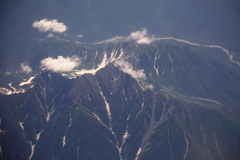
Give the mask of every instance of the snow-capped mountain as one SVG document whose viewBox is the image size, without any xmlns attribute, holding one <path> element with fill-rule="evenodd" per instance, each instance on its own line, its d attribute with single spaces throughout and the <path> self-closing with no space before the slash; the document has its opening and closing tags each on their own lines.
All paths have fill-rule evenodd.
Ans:
<svg viewBox="0 0 240 160">
<path fill-rule="evenodd" d="M 239 153 L 239 138 L 240 128 L 238 116 L 239 110 L 239 80 L 239 73 L 232 69 L 237 65 L 229 60 L 228 65 L 209 60 L 190 46 L 181 46 L 174 44 L 167 44 L 156 42 L 149 44 L 141 44 L 131 41 L 103 49 L 87 49 L 83 47 L 71 48 L 71 54 L 81 58 L 81 67 L 72 71 L 55 73 L 51 67 L 41 71 L 30 84 L 26 84 L 24 93 L 5 95 L 1 95 L 1 151 L 3 159 L 117 159 L 185 159 L 238 159 Z M 69 47 L 67 41 L 65 46 L 60 42 L 50 42 L 43 45 L 37 49 L 56 57 L 55 50 L 66 51 L 64 47 Z M 42 65 L 39 56 L 44 59 L 50 55 L 43 55 L 36 49 L 29 61 L 29 67 L 38 68 Z M 60 49 L 57 44 L 61 44 Z"/>
<path fill-rule="evenodd" d="M 93 0 L 45 0 L 41 1 L 9 0 L 1 2 L 0 39 L 0 160 L 7 160 L 117 160 L 216 160 L 238 160 L 240 156 L 240 80 L 239 36 L 240 32 L 239 10 L 240 6 L 237 0 L 200 1 L 156 0 L 103 0 L 99 1 Z"/>
</svg>

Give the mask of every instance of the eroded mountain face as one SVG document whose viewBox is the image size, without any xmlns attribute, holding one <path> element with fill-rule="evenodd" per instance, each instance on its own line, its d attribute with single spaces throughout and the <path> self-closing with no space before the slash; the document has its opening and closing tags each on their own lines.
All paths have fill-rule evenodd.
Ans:
<svg viewBox="0 0 240 160">
<path fill-rule="evenodd" d="M 25 86 L 26 91 L 22 93 L 9 95 L 0 95 L 1 117 L 1 159 L 30 159 L 34 160 L 49 159 L 67 159 L 71 160 L 80 159 L 86 160 L 95 159 L 127 160 L 166 159 L 172 160 L 177 159 L 191 160 L 214 159 L 235 160 L 239 159 L 240 147 L 239 94 L 239 72 L 235 69 L 236 65 L 229 62 L 223 64 L 206 58 L 191 47 L 165 44 L 159 42 L 148 45 L 140 45 L 134 42 L 128 42 L 104 49 L 90 49 L 74 47 L 67 45 L 46 44 L 33 50 L 28 64 L 38 72 L 40 65 L 40 60 L 50 56 L 55 57 L 61 54 L 67 56 L 76 55 L 80 57 L 82 65 L 74 71 L 61 74 L 46 70 L 41 71 L 33 80 L 31 84 Z M 93 71 L 91 72 L 83 72 L 83 68 Z M 41 55 L 43 50 L 46 55 Z M 66 77 L 76 77 L 71 79 Z"/>
<path fill-rule="evenodd" d="M 161 91 L 183 99 L 187 99 L 189 101 L 195 101 L 194 97 L 202 98 L 211 101 L 216 104 L 223 103 L 229 103 L 232 105 L 238 105 L 240 93 L 239 94 L 240 81 L 239 66 L 227 59 L 226 55 L 223 63 L 215 59 L 210 59 L 204 55 L 204 53 L 197 50 L 197 49 L 187 45 L 181 46 L 174 44 L 166 44 L 159 42 L 155 42 L 148 45 L 146 44 L 138 44 L 134 41 L 130 41 L 115 45 L 104 49 L 102 48 L 94 49 L 81 47 L 65 42 L 47 42 L 33 49 L 29 61 L 29 65 L 38 73 L 42 59 L 49 57 L 57 58 L 60 55 L 67 56 L 71 56 L 75 55 L 81 58 L 81 64 L 77 69 L 64 74 L 70 77 L 75 77 L 86 73 L 90 73 L 94 74 L 108 64 L 112 64 L 130 75 L 138 81 L 141 86 L 147 88 L 151 85 L 153 85 L 157 92 Z M 219 52 L 219 56 L 223 56 L 222 53 Z"/>
<path fill-rule="evenodd" d="M 61 159 L 78 160 L 179 160 L 240 160 L 240 82 L 239 43 L 240 37 L 239 4 L 238 0 L 198 1 L 186 0 L 182 1 L 174 0 L 73 0 L 69 1 L 61 0 L 28 1 L 24 0 L 2 0 L 0 7 L 1 16 L 0 25 L 0 159 L 7 160 L 11 159 L 24 160 L 28 159 L 37 160 L 57 160 Z M 178 44 L 163 44 L 160 40 L 169 43 L 175 42 Z"/>
</svg>

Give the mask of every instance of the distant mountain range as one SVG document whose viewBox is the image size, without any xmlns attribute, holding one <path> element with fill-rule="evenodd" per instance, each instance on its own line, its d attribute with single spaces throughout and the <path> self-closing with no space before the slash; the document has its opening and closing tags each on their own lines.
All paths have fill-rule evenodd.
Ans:
<svg viewBox="0 0 240 160">
<path fill-rule="evenodd" d="M 203 1 L 151 0 L 130 0 L 126 1 L 106 0 L 99 1 L 91 0 L 47 0 L 41 1 L 12 0 L 1 2 L 0 36 L 0 160 L 61 160 L 163 160 L 238 160 L 240 156 L 240 69 L 239 47 L 240 3 L 236 0 Z"/>
<path fill-rule="evenodd" d="M 59 74 L 51 71 L 43 70 L 30 83 L 25 85 L 25 92 L 11 95 L 1 95 L 1 149 L 2 159 L 111 159 L 187 159 L 239 159 L 239 152 L 240 124 L 239 117 L 239 71 L 234 69 L 235 65 L 230 62 L 226 65 L 213 60 L 209 60 L 190 46 L 171 45 L 157 42 L 147 45 L 130 41 L 103 49 L 89 49 L 82 47 L 73 47 L 70 42 L 47 42 L 35 49 L 29 61 L 29 65 L 35 72 L 42 64 L 41 60 L 51 56 L 57 60 L 60 51 L 65 51 L 60 55 L 68 56 L 75 55 L 81 58 L 81 66 L 89 70 L 74 70 L 67 72 L 63 72 L 64 77 Z M 71 79 L 65 77 L 75 77 Z"/>
</svg>

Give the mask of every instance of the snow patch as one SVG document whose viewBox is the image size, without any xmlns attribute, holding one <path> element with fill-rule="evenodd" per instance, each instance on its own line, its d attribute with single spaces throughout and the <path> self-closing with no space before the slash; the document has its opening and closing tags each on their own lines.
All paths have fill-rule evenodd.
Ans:
<svg viewBox="0 0 240 160">
<path fill-rule="evenodd" d="M 105 97 L 103 93 L 102 92 L 101 90 L 100 92 L 101 94 L 103 99 L 104 99 L 105 104 L 107 112 L 108 117 L 110 122 L 110 130 L 112 130 L 111 122 L 112 116 L 111 118 L 111 113 L 110 106 Z"/>
<path fill-rule="evenodd" d="M 168 54 L 168 56 L 172 64 L 173 61 L 170 54 Z"/>
<path fill-rule="evenodd" d="M 0 88 L 0 93 L 7 95 L 16 94 L 20 93 L 24 93 L 25 91 L 26 90 L 22 88 L 18 89 L 17 89 L 11 85 L 13 84 L 11 83 L 8 84 L 9 86 L 12 90 L 10 90 L 6 88 Z"/>
<path fill-rule="evenodd" d="M 25 122 L 19 122 L 19 124 L 23 131 L 24 131 L 24 128 L 23 123 Z"/>
<path fill-rule="evenodd" d="M 31 147 L 31 153 L 29 157 L 29 160 L 31 159 L 34 153 L 35 148 L 36 144 L 34 144 L 32 144 Z M 36 137 L 36 142 L 37 144 L 38 139 L 39 141 L 40 135 L 43 131 L 43 130 L 37 134 Z"/>
<path fill-rule="evenodd" d="M 0 88 L 0 93 L 5 94 L 3 95 L 8 95 L 12 94 L 12 91 L 8 89 L 4 88 Z"/>
<path fill-rule="evenodd" d="M 98 117 L 100 116 L 98 116 L 94 113 L 92 112 L 93 115 L 100 121 L 102 120 Z"/>
<path fill-rule="evenodd" d="M 66 134 L 63 138 L 63 146 L 65 146 L 66 142 Z"/>
<path fill-rule="evenodd" d="M 107 65 L 107 56 L 106 51 L 103 56 L 102 62 L 100 63 L 96 69 L 86 70 L 88 69 L 83 69 L 74 73 L 77 75 L 89 74 L 93 74 L 93 75 L 98 71 L 103 68 Z"/>
<path fill-rule="evenodd" d="M 154 61 L 154 62 L 153 66 L 156 72 L 157 77 L 159 75 L 159 71 L 157 70 L 160 68 L 156 67 L 156 62 L 158 58 L 159 60 L 160 56 L 159 54 L 159 57 L 155 56 Z"/>
<path fill-rule="evenodd" d="M 31 160 L 33 153 L 34 153 L 35 145 L 31 145 L 31 155 L 29 156 L 29 160 Z"/>
<path fill-rule="evenodd" d="M 52 108 L 47 114 L 46 121 L 48 122 L 50 118 L 50 116 L 54 113 L 55 109 L 56 108 Z"/>
<path fill-rule="evenodd" d="M 70 112 L 70 118 L 68 128 L 72 125 L 72 116 Z"/>
<path fill-rule="evenodd" d="M 138 158 L 142 150 L 143 149 L 139 148 L 138 152 L 137 152 L 135 160 L 138 160 Z"/>
<path fill-rule="evenodd" d="M 31 81 L 36 77 L 32 76 L 34 77 L 30 77 L 27 81 L 23 82 L 20 83 L 19 86 L 22 86 L 27 84 L 31 84 Z"/>
</svg>

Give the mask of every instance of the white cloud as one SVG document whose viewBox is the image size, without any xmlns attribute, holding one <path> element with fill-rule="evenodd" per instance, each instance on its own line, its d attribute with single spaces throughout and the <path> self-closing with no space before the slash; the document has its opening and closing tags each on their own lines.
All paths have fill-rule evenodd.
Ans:
<svg viewBox="0 0 240 160">
<path fill-rule="evenodd" d="M 154 40 L 154 36 L 148 36 L 147 29 L 145 28 L 143 28 L 142 31 L 140 31 L 132 32 L 127 38 L 131 40 L 132 38 L 132 40 L 136 40 L 137 43 L 142 44 L 149 44 Z"/>
<path fill-rule="evenodd" d="M 51 33 L 47 35 L 47 38 L 50 38 L 55 36 Z"/>
<path fill-rule="evenodd" d="M 32 27 L 37 28 L 39 28 L 37 29 L 41 32 L 49 32 L 47 31 L 53 32 L 62 33 L 66 31 L 67 29 L 67 28 L 64 23 L 60 22 L 59 23 L 57 19 L 47 20 L 49 19 L 43 19 L 39 21 L 35 21 L 32 26 Z"/>
<path fill-rule="evenodd" d="M 149 44 L 154 40 L 151 38 L 147 37 L 143 37 L 137 40 L 138 45 L 139 44 Z"/>
<path fill-rule="evenodd" d="M 153 90 L 154 88 L 155 87 L 151 84 L 145 83 L 147 82 L 142 82 L 141 85 L 142 85 L 144 89 L 148 89 Z"/>
<path fill-rule="evenodd" d="M 142 28 L 144 29 L 141 31 L 132 32 L 128 37 L 129 39 L 140 40 L 141 38 L 145 38 L 147 35 L 147 29 L 146 28 Z"/>
<path fill-rule="evenodd" d="M 134 70 L 132 65 L 126 61 L 122 59 L 121 60 L 117 60 L 115 63 L 115 65 L 119 67 L 122 71 L 129 74 L 134 78 L 139 81 L 143 81 L 146 80 L 146 76 L 143 69 L 139 70 Z"/>
<path fill-rule="evenodd" d="M 77 38 L 83 38 L 83 36 L 84 35 L 80 34 L 75 37 Z"/>
<path fill-rule="evenodd" d="M 64 58 L 63 56 L 59 56 L 55 59 L 51 57 L 46 58 L 42 60 L 41 61 L 41 68 L 46 68 L 47 70 L 51 70 L 55 72 L 63 72 L 70 71 L 79 66 L 81 62 L 80 63 L 80 58 L 76 56 L 68 57 Z"/>
<path fill-rule="evenodd" d="M 139 70 L 134 70 L 132 65 L 128 62 L 123 59 L 121 59 L 116 61 L 115 60 L 115 65 L 121 69 L 122 71 L 131 75 L 131 77 L 135 78 L 141 85 L 144 89 L 149 89 L 153 90 L 154 86 L 151 84 L 147 84 L 149 83 L 145 82 L 147 78 L 145 73 L 143 69 Z"/>
<path fill-rule="evenodd" d="M 28 74 L 32 72 L 32 70 L 30 66 L 29 65 L 25 65 L 23 62 L 20 67 L 21 67 L 22 71 L 23 72 Z"/>
<path fill-rule="evenodd" d="M 108 39 L 104 41 L 98 43 L 117 43 L 121 42 L 128 41 L 126 37 L 118 36 L 115 37 L 110 39 Z"/>
<path fill-rule="evenodd" d="M 11 75 L 11 72 L 5 72 L 5 75 Z"/>
<path fill-rule="evenodd" d="M 134 40 L 139 44 L 150 44 L 155 39 L 154 36 L 149 36 L 147 32 L 147 30 L 148 29 L 144 28 L 140 31 L 132 32 L 129 36 L 125 37 L 121 36 L 117 36 L 113 38 L 105 40 L 106 41 L 98 42 L 101 43 L 116 43 L 123 42 L 127 41 Z"/>
</svg>

